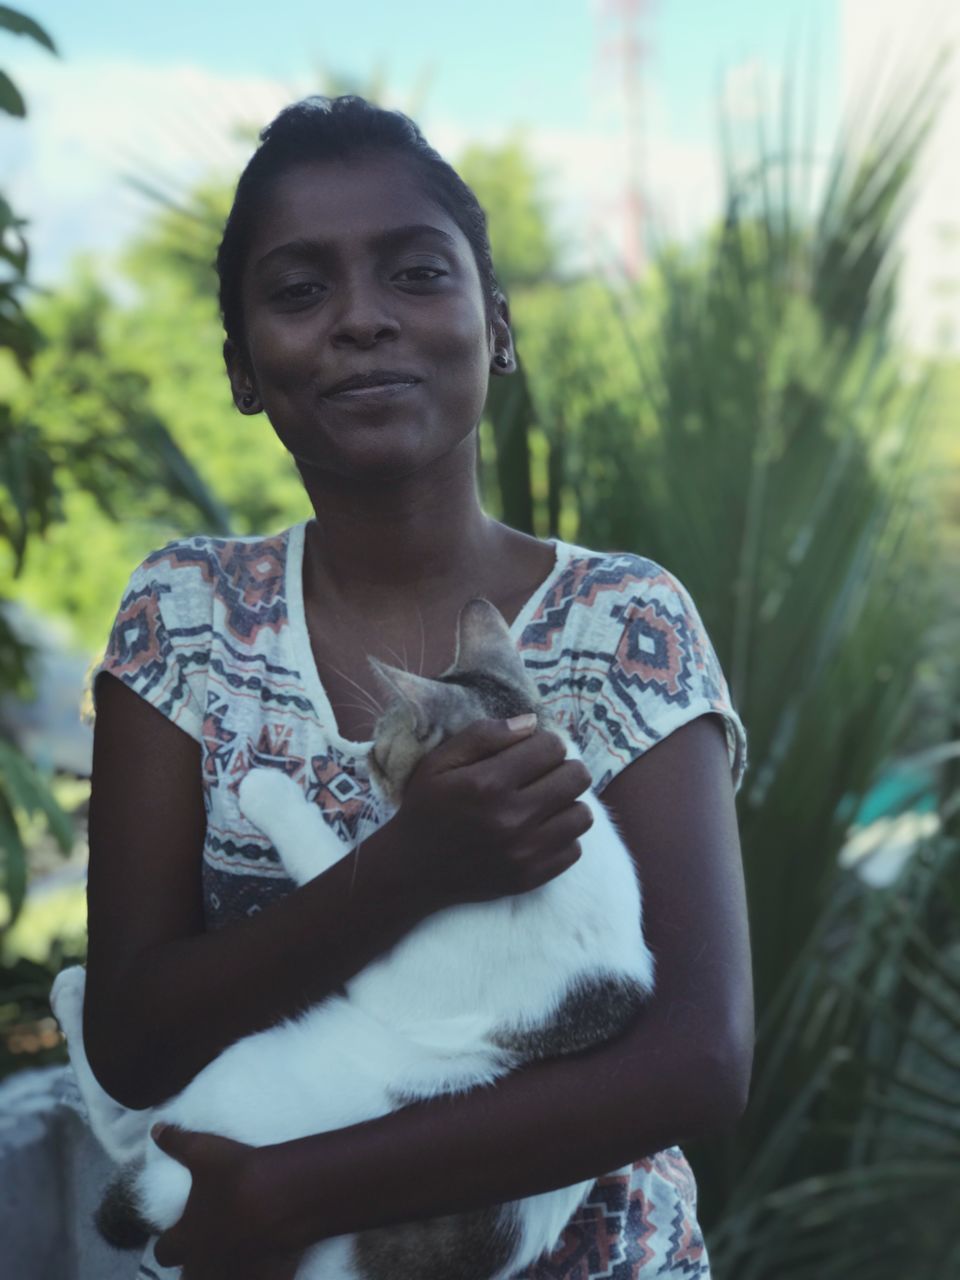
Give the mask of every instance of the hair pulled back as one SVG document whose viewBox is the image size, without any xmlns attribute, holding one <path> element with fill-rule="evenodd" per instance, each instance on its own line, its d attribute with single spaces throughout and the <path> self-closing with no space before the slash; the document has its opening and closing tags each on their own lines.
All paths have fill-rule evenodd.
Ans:
<svg viewBox="0 0 960 1280">
<path fill-rule="evenodd" d="M 243 270 L 258 217 L 276 179 L 292 167 L 313 161 L 346 160 L 367 154 L 393 154 L 408 158 L 430 197 L 454 220 L 469 242 L 477 264 L 488 318 L 502 293 L 494 271 L 485 215 L 472 190 L 424 138 L 417 125 L 402 112 L 379 108 L 357 95 L 332 97 L 310 96 L 283 109 L 260 133 L 260 143 L 240 177 L 216 258 L 220 306 L 226 335 L 243 350 L 245 346 L 241 286 Z"/>
</svg>

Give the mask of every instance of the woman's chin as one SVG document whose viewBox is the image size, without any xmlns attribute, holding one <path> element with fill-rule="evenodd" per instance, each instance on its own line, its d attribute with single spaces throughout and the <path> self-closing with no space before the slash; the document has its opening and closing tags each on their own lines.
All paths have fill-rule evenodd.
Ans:
<svg viewBox="0 0 960 1280">
<path fill-rule="evenodd" d="M 304 480 L 333 475 L 343 479 L 362 481 L 378 481 L 399 480 L 415 475 L 459 451 L 465 440 L 433 440 L 419 423 L 406 426 L 396 423 L 389 426 L 357 423 L 350 431 L 325 432 L 324 448 L 304 448 L 293 455 Z M 472 429 L 464 439 L 472 437 Z"/>
</svg>

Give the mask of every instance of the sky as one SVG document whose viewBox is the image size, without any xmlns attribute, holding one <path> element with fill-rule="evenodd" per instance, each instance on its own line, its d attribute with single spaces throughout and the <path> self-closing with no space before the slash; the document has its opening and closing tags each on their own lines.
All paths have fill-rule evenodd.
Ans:
<svg viewBox="0 0 960 1280">
<path fill-rule="evenodd" d="M 618 28 L 609 0 L 526 0 L 482 8 L 436 0 L 397 5 L 394 0 L 361 0 L 349 5 L 297 0 L 245 5 L 234 0 L 168 0 L 161 6 L 102 0 L 17 0 L 53 37 L 62 56 L 56 59 L 23 39 L 0 32 L 0 61 L 28 99 L 27 122 L 0 117 L 0 188 L 29 223 L 34 277 L 50 285 L 65 277 L 78 251 L 107 257 L 134 235 L 150 208 L 123 178 L 133 170 L 153 175 L 169 190 L 183 189 L 214 168 L 234 177 L 251 146 L 232 139 L 237 120 L 262 125 L 286 102 L 318 89 L 324 69 L 365 82 L 379 68 L 388 89 L 382 103 L 413 113 L 434 145 L 452 160 L 469 141 L 498 142 L 520 128 L 544 178 L 544 188 L 575 263 L 616 259 L 621 239 L 623 191 L 629 166 L 620 73 L 608 47 Z M 746 125 L 765 102 L 778 100 L 785 67 L 800 65 L 827 120 L 837 113 L 837 0 L 633 0 L 634 31 L 643 44 L 641 110 L 644 187 L 651 218 L 664 233 L 689 234 L 719 211 L 720 183 L 716 141 L 718 101 Z"/>
<path fill-rule="evenodd" d="M 363 75 L 376 63 L 386 64 L 399 86 L 412 87 L 424 72 L 431 78 L 431 102 L 470 128 L 519 120 L 573 126 L 589 111 L 600 31 L 612 25 L 611 5 L 582 0 L 524 0 L 487 9 L 441 0 L 416 0 L 402 7 L 391 0 L 359 0 L 353 6 L 304 0 L 274 0 L 271 4 L 245 5 L 227 0 L 169 0 L 161 6 L 131 5 L 128 0 L 38 0 L 30 12 L 54 33 L 67 60 L 134 60 L 154 66 L 197 65 L 222 75 L 298 80 L 309 77 L 318 64 Z M 760 57 L 779 67 L 806 27 L 822 32 L 824 54 L 835 45 L 837 22 L 835 0 L 635 0 L 638 29 L 651 46 L 651 75 L 683 130 L 700 129 L 721 68 Z"/>
</svg>

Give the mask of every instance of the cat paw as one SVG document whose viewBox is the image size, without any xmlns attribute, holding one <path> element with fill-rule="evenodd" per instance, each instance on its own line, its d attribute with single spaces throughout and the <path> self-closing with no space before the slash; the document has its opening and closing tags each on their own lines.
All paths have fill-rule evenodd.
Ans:
<svg viewBox="0 0 960 1280">
<path fill-rule="evenodd" d="M 287 874 L 299 885 L 307 883 L 349 852 L 350 846 L 343 843 L 325 821 L 318 807 L 307 799 L 299 785 L 291 778 L 277 769 L 255 767 L 244 777 L 238 788 L 238 802 L 243 815 L 265 835 L 274 847 Z"/>
<path fill-rule="evenodd" d="M 49 998 L 51 1007 L 63 1033 L 73 1049 L 74 1042 L 79 1043 L 82 1037 L 81 1029 L 85 988 L 85 970 L 82 966 L 76 965 L 61 971 L 54 981 Z"/>
<path fill-rule="evenodd" d="M 297 783 L 279 769 L 269 768 L 254 768 L 245 775 L 238 787 L 238 800 L 241 811 L 247 819 L 262 831 L 269 835 L 278 817 L 289 811 L 290 805 L 303 805 L 304 795 Z"/>
</svg>

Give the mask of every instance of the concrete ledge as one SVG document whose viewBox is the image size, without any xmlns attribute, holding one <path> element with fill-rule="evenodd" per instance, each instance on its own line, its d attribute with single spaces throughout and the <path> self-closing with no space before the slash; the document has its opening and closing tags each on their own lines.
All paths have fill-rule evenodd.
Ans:
<svg viewBox="0 0 960 1280">
<path fill-rule="evenodd" d="M 84 1108 L 68 1067 L 49 1067 L 20 1072 L 0 1084 L 0 1274 L 21 1280 L 131 1280 L 136 1275 L 139 1252 L 117 1252 L 104 1243 L 93 1226 L 92 1217 L 114 1168 L 90 1133 Z"/>
</svg>

